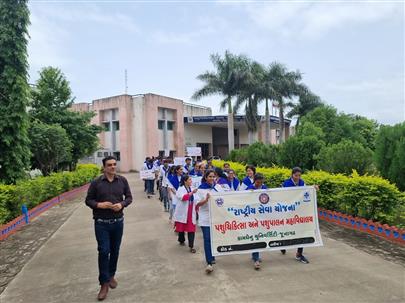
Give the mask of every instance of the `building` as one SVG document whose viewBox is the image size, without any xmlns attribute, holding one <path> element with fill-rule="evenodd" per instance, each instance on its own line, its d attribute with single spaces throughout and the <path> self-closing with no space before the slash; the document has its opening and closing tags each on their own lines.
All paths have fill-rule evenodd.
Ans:
<svg viewBox="0 0 405 303">
<path fill-rule="evenodd" d="M 72 105 L 72 110 L 79 111 L 91 111 L 95 112 L 92 123 L 103 127 L 104 131 L 99 134 L 100 142 L 100 149 L 87 160 L 101 165 L 102 158 L 109 155 L 114 155 L 119 160 L 118 164 L 120 172 L 137 171 L 141 169 L 146 156 L 168 156 L 172 158 L 185 155 L 186 146 L 201 146 L 203 159 L 215 155 L 224 157 L 228 154 L 227 137 L 227 116 L 213 116 L 211 108 L 190 103 L 186 103 L 179 99 L 149 93 L 137 95 L 121 95 L 94 100 L 92 103 L 77 103 Z M 234 119 L 235 149 L 249 145 L 249 135 L 244 120 L 244 116 L 236 115 Z M 271 143 L 278 144 L 278 118 L 271 115 Z M 261 117 L 258 131 L 254 136 L 254 141 L 263 140 L 264 136 L 264 117 Z M 285 124 L 286 138 L 289 134 L 290 120 L 286 119 Z"/>
</svg>

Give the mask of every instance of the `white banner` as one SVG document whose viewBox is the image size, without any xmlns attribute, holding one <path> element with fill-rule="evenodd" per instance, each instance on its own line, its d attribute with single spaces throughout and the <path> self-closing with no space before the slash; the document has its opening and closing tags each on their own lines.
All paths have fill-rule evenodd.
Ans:
<svg viewBox="0 0 405 303">
<path fill-rule="evenodd" d="M 187 156 L 201 156 L 201 147 L 188 147 L 186 148 L 187 152 Z"/>
<path fill-rule="evenodd" d="M 317 210 L 316 189 L 311 186 L 300 187 L 280 188 L 264 190 L 256 190 L 213 193 L 209 201 L 211 226 L 211 240 L 212 254 L 215 256 L 231 254 L 236 254 L 315 246 L 323 246 L 319 228 Z"/>
<path fill-rule="evenodd" d="M 140 173 L 140 178 L 143 179 L 148 179 L 148 180 L 156 178 L 155 177 L 155 171 L 153 170 L 141 170 Z"/>
</svg>

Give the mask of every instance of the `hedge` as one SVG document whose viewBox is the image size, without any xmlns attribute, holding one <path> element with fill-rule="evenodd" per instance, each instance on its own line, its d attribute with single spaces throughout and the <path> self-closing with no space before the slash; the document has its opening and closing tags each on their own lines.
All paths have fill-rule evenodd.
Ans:
<svg viewBox="0 0 405 303">
<path fill-rule="evenodd" d="M 320 189 L 317 195 L 318 206 L 327 209 L 344 213 L 349 215 L 356 216 L 403 228 L 405 227 L 405 193 L 400 191 L 397 187 L 385 179 L 375 176 L 360 176 L 354 171 L 351 176 L 347 176 L 340 174 L 333 174 L 323 171 L 310 171 L 302 175 L 302 179 L 308 184 L 315 184 L 319 185 Z M 291 169 L 276 167 L 257 167 L 257 172 L 262 173 L 265 178 L 265 183 L 271 188 L 280 187 L 283 181 L 291 176 Z M 245 165 L 235 162 L 226 161 L 234 169 L 236 174 L 240 180 L 245 176 Z M 212 161 L 215 166 L 222 167 L 225 161 Z"/>
<path fill-rule="evenodd" d="M 21 208 L 23 204 L 26 204 L 29 209 L 62 193 L 85 184 L 89 182 L 100 174 L 100 168 L 93 164 L 79 164 L 74 172 L 66 172 L 54 173 L 46 177 L 38 177 L 34 179 L 21 181 L 14 185 L 8 185 L 0 184 L 0 224 L 5 223 L 20 215 L 21 215 Z"/>
</svg>

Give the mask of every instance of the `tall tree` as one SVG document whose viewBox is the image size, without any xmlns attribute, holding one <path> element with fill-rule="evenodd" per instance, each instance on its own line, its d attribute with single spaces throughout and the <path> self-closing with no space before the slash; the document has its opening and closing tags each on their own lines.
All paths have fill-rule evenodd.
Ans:
<svg viewBox="0 0 405 303">
<path fill-rule="evenodd" d="M 290 111 L 287 115 L 288 119 L 289 118 L 297 117 L 296 126 L 297 130 L 298 129 L 300 121 L 301 118 L 311 111 L 317 107 L 322 106 L 323 104 L 319 96 L 316 95 L 307 89 L 303 87 L 301 91 L 298 96 L 298 103 L 294 105 Z"/>
<path fill-rule="evenodd" d="M 238 96 L 234 106 L 234 110 L 235 114 L 244 104 L 245 106 L 245 122 L 247 126 L 248 130 L 249 139 L 249 144 L 252 144 L 254 140 L 254 134 L 257 132 L 259 119 L 258 108 L 259 103 L 263 100 L 263 83 L 265 71 L 263 66 L 257 62 L 249 60 L 249 64 L 246 66 L 238 93 Z"/>
<path fill-rule="evenodd" d="M 237 94 L 240 89 L 241 82 L 245 76 L 244 72 L 249 61 L 244 55 L 235 55 L 226 50 L 224 58 L 217 54 L 214 54 L 210 56 L 211 61 L 215 68 L 215 71 L 208 71 L 196 77 L 204 83 L 202 88 L 198 89 L 192 96 L 193 99 L 198 100 L 207 96 L 219 94 L 225 96 L 225 99 L 221 101 L 220 106 L 222 110 L 227 108 L 228 112 L 228 139 L 229 153 L 234 149 L 234 114 L 232 104 L 232 100 Z"/>
<path fill-rule="evenodd" d="M 72 155 L 70 165 L 72 169 L 78 161 L 78 160 L 93 153 L 98 147 L 98 139 L 97 135 L 101 130 L 100 126 L 91 125 L 90 121 L 94 113 L 89 112 L 81 113 L 70 111 L 69 108 L 73 102 L 74 98 L 72 96 L 70 87 L 68 82 L 64 75 L 59 69 L 51 67 L 46 67 L 41 70 L 39 78 L 32 92 L 32 98 L 30 114 L 33 121 L 39 121 L 46 124 L 58 124 L 65 129 L 70 141 L 73 145 L 72 150 Z"/>
<path fill-rule="evenodd" d="M 0 134 L 0 181 L 11 183 L 24 176 L 24 171 L 29 165 L 30 154 L 28 134 L 28 117 L 26 108 L 28 103 L 29 95 L 29 88 L 27 80 L 27 71 L 28 67 L 27 58 L 27 53 L 28 33 L 27 28 L 29 24 L 29 12 L 26 0 L 11 0 L 9 1 L 0 1 Z"/>
<path fill-rule="evenodd" d="M 57 170 L 59 165 L 63 163 L 69 163 L 71 160 L 71 151 L 73 146 L 65 130 L 58 124 L 46 124 L 39 122 L 32 122 L 30 128 L 29 133 L 31 141 L 31 148 L 33 159 L 33 167 L 39 168 L 44 175 L 48 175 L 55 170 Z"/>
<path fill-rule="evenodd" d="M 284 114 L 287 109 L 294 106 L 294 104 L 291 100 L 302 92 L 304 86 L 301 84 L 302 76 L 299 71 L 288 71 L 286 67 L 282 64 L 275 62 L 270 65 L 270 68 L 272 77 L 274 77 L 272 82 L 273 84 L 274 95 L 279 111 L 280 138 L 280 143 L 285 142 L 285 121 Z"/>
</svg>

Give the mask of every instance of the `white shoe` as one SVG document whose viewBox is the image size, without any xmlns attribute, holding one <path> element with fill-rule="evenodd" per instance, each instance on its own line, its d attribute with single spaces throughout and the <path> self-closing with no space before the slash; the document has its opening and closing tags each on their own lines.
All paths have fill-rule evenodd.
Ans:
<svg viewBox="0 0 405 303">
<path fill-rule="evenodd" d="M 209 274 L 214 270 L 211 264 L 208 264 L 205 270 L 206 273 Z"/>
</svg>

